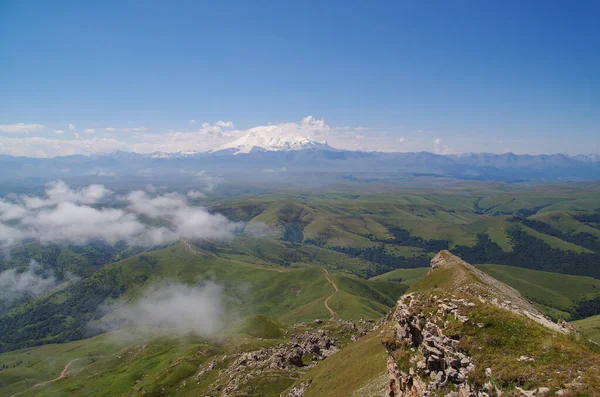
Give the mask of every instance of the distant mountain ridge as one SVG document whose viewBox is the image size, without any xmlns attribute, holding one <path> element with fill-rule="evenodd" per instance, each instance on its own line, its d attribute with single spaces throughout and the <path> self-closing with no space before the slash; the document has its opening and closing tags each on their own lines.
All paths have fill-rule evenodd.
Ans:
<svg viewBox="0 0 600 397">
<path fill-rule="evenodd" d="M 493 180 L 511 182 L 530 180 L 600 180 L 600 155 L 569 156 L 564 154 L 534 155 L 475 153 L 445 155 L 427 152 L 411 152 L 401 153 L 348 151 L 331 148 L 326 142 L 288 137 L 277 140 L 255 140 L 250 136 L 243 140 L 238 140 L 211 152 L 158 153 L 144 154 L 118 151 L 110 153 L 87 156 L 78 155 L 50 158 L 34 158 L 0 155 L 0 181 L 6 181 L 27 178 L 53 179 L 79 177 L 95 177 L 180 175 L 200 173 L 216 175 L 250 175 L 254 178 L 273 177 L 277 174 L 325 173 L 343 175 L 354 178 L 358 175 L 375 174 L 395 174 L 405 177 L 424 175 L 473 180 Z"/>
</svg>

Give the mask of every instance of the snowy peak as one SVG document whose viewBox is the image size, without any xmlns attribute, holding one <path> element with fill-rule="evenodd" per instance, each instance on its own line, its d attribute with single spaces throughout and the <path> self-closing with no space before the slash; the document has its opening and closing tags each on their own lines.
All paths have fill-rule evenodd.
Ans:
<svg viewBox="0 0 600 397">
<path fill-rule="evenodd" d="M 301 125 L 291 123 L 258 127 L 251 129 L 243 136 L 232 142 L 222 145 L 212 152 L 227 150 L 231 150 L 234 154 L 249 153 L 253 151 L 289 151 L 316 148 L 331 149 L 325 139 L 328 128 L 320 121 L 314 120 L 309 116 L 303 120 Z"/>
</svg>

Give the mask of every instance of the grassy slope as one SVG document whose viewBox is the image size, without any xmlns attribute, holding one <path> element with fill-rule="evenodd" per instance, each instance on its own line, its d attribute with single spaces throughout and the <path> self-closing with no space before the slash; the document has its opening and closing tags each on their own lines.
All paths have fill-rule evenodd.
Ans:
<svg viewBox="0 0 600 397">
<path fill-rule="evenodd" d="M 596 343 L 600 344 L 600 315 L 596 315 L 585 319 L 578 320 L 571 323 L 578 328 L 585 336 L 589 338 Z"/>
<path fill-rule="evenodd" d="M 573 217 L 576 213 L 572 211 L 550 211 L 534 215 L 530 218 L 547 223 L 556 229 L 568 234 L 587 233 L 594 235 L 600 239 L 600 230 L 585 224 L 577 220 Z"/>
<path fill-rule="evenodd" d="M 409 230 L 412 234 L 428 239 L 445 239 L 450 241 L 450 246 L 475 244 L 477 233 L 486 233 L 507 252 L 513 248 L 507 235 L 509 216 L 538 213 L 541 221 L 546 214 L 573 211 L 592 211 L 600 206 L 600 199 L 592 197 L 597 187 L 561 187 L 549 186 L 541 188 L 520 189 L 507 193 L 494 184 L 489 191 L 481 184 L 466 191 L 457 186 L 455 191 L 448 189 L 443 193 L 432 190 L 407 189 L 396 194 L 363 192 L 343 193 L 281 194 L 254 199 L 250 210 L 244 201 L 223 204 L 217 208 L 233 214 L 244 212 L 243 220 L 266 223 L 281 233 L 283 225 L 296 222 L 302 227 L 305 239 L 320 239 L 328 245 L 367 247 L 374 245 L 367 236 L 374 236 L 380 240 L 392 237 L 385 225 L 396 225 Z M 527 232 L 543 240 L 553 247 L 578 252 L 588 252 L 585 248 L 528 229 Z M 576 228 L 580 231 L 587 231 L 600 237 L 600 232 L 580 223 Z M 562 230 L 573 225 L 564 223 L 558 226 Z"/>
<path fill-rule="evenodd" d="M 254 315 L 215 340 L 205 340 L 190 336 L 142 338 L 136 337 L 136 330 L 104 335 L 82 341 L 25 349 L 0 355 L 0 362 L 11 365 L 21 362 L 16 368 L 0 371 L 0 395 L 10 395 L 16 392 L 21 396 L 68 396 L 91 395 L 95 396 L 138 395 L 151 396 L 174 395 L 182 396 L 221 395 L 213 389 L 220 369 L 225 369 L 236 360 L 236 354 L 288 342 L 289 336 L 282 335 L 280 325 L 275 320 Z M 385 353 L 379 341 L 378 334 L 374 333 L 358 342 L 349 345 L 348 356 L 345 347 L 339 355 L 354 360 L 364 358 L 363 366 L 359 369 L 363 380 L 375 370 L 380 373 L 385 367 Z M 303 372 L 274 371 L 264 371 L 263 376 L 243 385 L 239 395 L 277 396 L 294 382 Z M 349 337 L 342 334 L 342 323 L 333 322 L 320 325 L 312 323 L 301 324 L 297 332 L 325 329 L 345 343 L 349 343 Z M 71 364 L 66 378 L 35 387 L 38 383 L 57 378 L 67 363 L 79 359 Z M 196 375 L 212 361 L 217 363 L 216 369 L 209 372 L 199 379 Z M 337 354 L 325 361 L 334 360 Z M 365 345 L 362 341 L 370 341 Z"/>
<path fill-rule="evenodd" d="M 427 274 L 430 270 L 430 267 L 420 267 L 422 268 L 406 269 L 397 269 L 383 274 L 378 276 L 373 277 L 369 280 L 378 281 L 396 281 L 410 286 L 416 281 Z"/>
<path fill-rule="evenodd" d="M 537 303 L 561 310 L 568 310 L 572 305 L 574 301 L 593 298 L 600 295 L 600 281 L 589 277 L 566 275 L 501 265 L 487 265 L 477 265 L 477 267 L 499 280 L 511 286 L 519 291 L 523 296 Z"/>
<path fill-rule="evenodd" d="M 412 285 L 408 292 L 421 294 L 422 306 L 417 310 L 421 313 L 435 313 L 438 308 L 437 304 L 441 299 L 454 297 L 465 298 L 476 304 L 471 307 L 462 308 L 461 314 L 469 317 L 469 321 L 462 323 L 451 317 L 442 320 L 444 327 L 444 334 L 459 341 L 460 350 L 474 359 L 475 367 L 469 378 L 480 386 L 487 381 L 484 369 L 490 367 L 494 375 L 492 379 L 497 384 L 501 384 L 504 392 L 513 390 L 518 383 L 528 391 L 544 385 L 555 391 L 576 378 L 582 382 L 575 395 L 582 396 L 592 396 L 600 390 L 600 378 L 594 368 L 600 364 L 600 354 L 584 341 L 552 331 L 531 320 L 490 304 L 481 302 L 470 293 L 474 291 L 485 294 L 489 291 L 488 287 L 480 282 L 470 270 L 458 265 L 441 267 Z M 515 359 L 522 355 L 533 357 L 535 362 L 520 362 Z M 464 292 L 464 285 L 469 285 L 469 292 Z"/>
<path fill-rule="evenodd" d="M 379 332 L 375 331 L 346 347 L 340 352 L 332 356 L 312 369 L 298 381 L 301 382 L 311 379 L 312 383 L 304 395 L 306 397 L 318 396 L 343 397 L 348 396 L 362 388 L 361 396 L 371 395 L 368 390 L 369 386 L 375 389 L 381 384 L 377 379 L 387 375 L 386 367 L 387 355 L 382 343 Z M 386 379 L 382 382 L 386 385 Z"/>
<path fill-rule="evenodd" d="M 90 362 L 106 355 L 114 354 L 121 349 L 118 344 L 112 343 L 110 335 L 102 335 L 90 339 L 62 344 L 53 344 L 32 348 L 18 350 L 0 355 L 0 365 L 7 365 L 8 369 L 0 371 L 0 394 L 8 396 L 42 382 L 58 377 L 67 363 L 74 359 L 80 359 L 71 366 L 75 371 Z"/>
<path fill-rule="evenodd" d="M 468 354 L 475 361 L 475 368 L 469 376 L 471 382 L 481 386 L 489 380 L 484 373 L 485 368 L 491 368 L 493 376 L 491 380 L 509 395 L 516 392 L 515 385 L 529 390 L 548 385 L 553 393 L 577 377 L 582 383 L 575 396 L 595 396 L 593 390 L 600 390 L 600 380 L 594 368 L 600 363 L 600 355 L 584 341 L 551 331 L 527 318 L 479 301 L 468 292 L 464 292 L 463 287 L 467 285 L 484 294 L 488 291 L 469 270 L 442 267 L 427 275 L 412 285 L 409 292 L 420 294 L 422 303 L 414 306 L 415 314 L 439 314 L 437 304 L 444 298 L 465 298 L 475 304 L 461 308 L 461 314 L 467 315 L 470 320 L 463 324 L 457 321 L 453 316 L 444 317 L 439 321 L 443 326 L 445 335 L 458 340 L 461 352 Z M 385 369 L 386 357 L 380 345 L 380 333 L 376 332 L 351 345 L 308 372 L 296 384 L 311 379 L 312 383 L 306 392 L 306 396 L 330 395 L 334 396 L 369 395 L 382 395 L 381 388 L 385 388 L 387 378 Z M 396 351 L 392 353 L 396 359 L 413 356 L 416 352 L 408 350 L 404 352 Z M 521 362 L 516 359 L 522 355 L 533 357 L 535 362 Z M 574 296 L 575 291 L 562 288 L 562 292 Z M 548 279 L 552 282 L 558 280 L 551 274 Z M 511 271 L 502 266 L 498 271 Z"/>
<path fill-rule="evenodd" d="M 106 266 L 74 285 L 84 292 L 103 282 L 111 275 L 116 290 L 124 290 L 124 294 L 115 300 L 108 298 L 103 303 L 115 302 L 119 305 L 123 302 L 136 299 L 148 286 L 163 280 L 178 280 L 183 283 L 192 284 L 205 280 L 211 280 L 223 286 L 231 304 L 231 310 L 240 316 L 262 314 L 292 323 L 330 317 L 324 303 L 325 299 L 333 293 L 334 289 L 325 276 L 324 270 L 317 266 L 286 268 L 274 265 L 267 266 L 249 256 L 238 256 L 234 260 L 230 254 L 220 257 L 211 253 L 199 254 L 191 252 L 181 243 L 175 246 L 147 253 L 146 257 L 156 259 L 154 265 L 135 257 Z M 329 271 L 341 291 L 330 301 L 339 319 L 367 318 L 377 319 L 386 313 L 406 287 L 397 283 L 368 281 L 346 274 Z M 96 305 L 86 305 L 71 313 L 65 313 L 63 308 L 75 307 L 83 295 L 72 294 L 71 288 L 53 294 L 45 295 L 37 300 L 15 308 L 11 313 L 17 320 L 37 311 L 49 312 L 51 308 L 62 308 L 60 317 L 46 317 L 43 322 L 34 326 L 42 329 L 55 328 L 56 319 L 61 318 L 64 324 L 71 322 L 73 316 L 77 317 L 76 327 L 84 332 L 88 316 L 96 315 Z M 59 341 L 62 334 L 54 334 L 50 340 L 42 331 L 37 343 Z M 15 324 L 23 323 L 16 320 Z"/>
<path fill-rule="evenodd" d="M 195 376 L 202 365 L 211 360 L 233 352 L 250 350 L 283 342 L 279 338 L 260 341 L 253 337 L 242 335 L 231 335 L 220 341 L 208 341 L 192 337 L 182 338 L 154 338 L 144 341 L 133 339 L 133 334 L 128 334 L 125 339 L 110 335 L 104 335 L 91 339 L 59 345 L 51 345 L 0 355 L 1 360 L 11 357 L 24 362 L 12 371 L 0 371 L 0 394 L 4 395 L 21 390 L 20 396 L 75 396 L 86 395 L 101 396 L 130 395 L 160 396 L 166 393 L 170 395 L 195 396 L 207 389 L 214 378 L 214 374 L 204 379 L 202 384 L 198 383 Z M 73 358 L 79 359 L 72 363 L 67 378 L 34 387 L 40 382 L 55 379 Z M 41 358 L 35 363 L 28 359 L 28 354 Z"/>
<path fill-rule="evenodd" d="M 594 252 L 588 249 L 569 242 L 563 240 L 557 237 L 545 234 L 523 225 L 520 227 L 528 234 L 538 239 L 543 241 L 552 247 L 557 248 L 564 251 L 572 251 L 576 253 L 589 253 Z"/>
</svg>

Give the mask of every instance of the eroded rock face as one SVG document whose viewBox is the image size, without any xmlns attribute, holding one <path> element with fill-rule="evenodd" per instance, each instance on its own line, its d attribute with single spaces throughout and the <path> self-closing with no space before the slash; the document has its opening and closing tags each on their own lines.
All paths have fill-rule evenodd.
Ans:
<svg viewBox="0 0 600 397">
<path fill-rule="evenodd" d="M 440 299 L 437 314 L 425 317 L 420 311 L 418 306 L 420 297 L 407 294 L 400 300 L 396 309 L 389 318 L 387 327 L 384 331 L 384 343 L 389 353 L 387 368 L 389 377 L 389 386 L 388 397 L 427 396 L 431 392 L 442 389 L 452 383 L 457 396 L 479 396 L 468 382 L 469 373 L 474 367 L 472 360 L 464 354 L 458 351 L 458 341 L 443 334 L 442 327 L 443 321 L 441 316 L 453 315 L 460 321 L 462 320 L 457 311 L 457 303 Z M 404 356 L 402 360 L 406 361 L 406 352 L 411 351 L 408 362 L 408 368 L 400 369 L 396 361 L 398 349 L 404 349 Z M 464 304 L 470 303 L 462 298 Z"/>
</svg>

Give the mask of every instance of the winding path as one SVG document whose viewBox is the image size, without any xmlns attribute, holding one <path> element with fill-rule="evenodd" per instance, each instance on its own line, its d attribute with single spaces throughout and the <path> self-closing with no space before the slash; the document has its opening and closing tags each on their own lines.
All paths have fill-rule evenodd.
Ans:
<svg viewBox="0 0 600 397">
<path fill-rule="evenodd" d="M 64 367 L 62 371 L 58 377 L 53 379 L 38 383 L 32 386 L 28 389 L 17 393 L 12 395 L 11 397 L 14 397 L 30 389 L 41 387 L 51 383 L 55 382 L 64 378 L 68 375 L 71 365 L 75 362 L 81 359 L 79 357 L 68 362 Z"/>
<path fill-rule="evenodd" d="M 331 318 L 335 318 L 336 314 L 336 312 L 329 306 L 329 302 L 330 300 L 339 290 L 337 286 L 333 280 L 330 277 L 327 269 L 323 269 L 325 272 L 325 276 L 328 281 L 334 288 L 334 293 L 327 297 L 324 303 L 331 316 Z"/>
<path fill-rule="evenodd" d="M 289 271 L 285 269 L 279 269 L 272 267 L 256 265 L 244 262 L 239 261 L 231 258 L 223 258 L 216 255 L 212 253 L 206 252 L 201 252 L 193 248 L 193 247 L 188 241 L 181 239 L 178 240 L 183 243 L 188 251 L 202 256 L 215 258 L 225 260 L 243 266 L 263 270 L 272 271 L 276 272 L 281 273 Z"/>
</svg>

